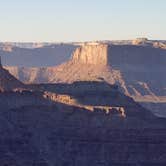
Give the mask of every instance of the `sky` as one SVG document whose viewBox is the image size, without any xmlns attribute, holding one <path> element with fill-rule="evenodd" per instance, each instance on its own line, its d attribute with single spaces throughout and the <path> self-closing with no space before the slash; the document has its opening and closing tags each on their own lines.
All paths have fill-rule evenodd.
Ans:
<svg viewBox="0 0 166 166">
<path fill-rule="evenodd" d="M 0 41 L 30 42 L 62 42 L 81 41 L 104 40 L 120 40 L 133 39 L 139 37 L 146 37 L 152 39 L 166 40 L 166 0 L 0 0 Z"/>
</svg>

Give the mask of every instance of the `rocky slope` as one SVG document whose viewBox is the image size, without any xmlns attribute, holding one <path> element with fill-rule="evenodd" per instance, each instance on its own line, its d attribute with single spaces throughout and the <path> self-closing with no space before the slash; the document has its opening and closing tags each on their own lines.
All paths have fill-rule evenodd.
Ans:
<svg viewBox="0 0 166 166">
<path fill-rule="evenodd" d="M 52 82 L 59 81 L 71 82 L 71 84 L 45 84 L 29 85 L 25 86 L 10 74 L 0 65 L 0 86 L 2 90 L 0 94 L 0 165 L 5 166 L 52 166 L 56 165 L 60 166 L 73 165 L 85 166 L 114 165 L 133 165 L 166 165 L 166 138 L 166 120 L 157 117 L 137 103 L 131 98 L 120 92 L 117 85 L 111 85 L 104 81 L 104 78 L 113 83 L 123 77 L 118 77 L 122 74 L 116 69 L 116 70 L 108 63 L 93 64 L 93 59 L 96 55 L 92 53 L 93 56 L 82 63 L 80 61 L 82 55 L 75 56 L 67 63 L 55 68 L 52 74 L 56 73 L 59 80 L 49 80 Z M 127 93 L 130 93 L 122 87 L 119 87 Z M 67 75 L 75 73 L 71 78 Z M 91 48 L 91 52 L 95 52 L 95 50 Z M 111 60 L 116 62 L 116 58 Z M 51 75 L 46 75 L 47 79 Z M 101 53 L 97 54 L 100 58 Z M 80 81 L 72 82 L 77 79 Z M 108 54 L 105 54 L 109 60 Z M 118 67 L 119 63 L 114 66 Z M 121 85 L 125 84 L 121 81 Z M 65 71 L 66 75 L 63 75 Z"/>
<path fill-rule="evenodd" d="M 0 134 L 0 162 L 2 166 L 8 165 L 19 166 L 33 166 L 74 165 L 84 166 L 113 165 L 166 165 L 166 160 L 165 156 L 166 152 L 165 130 L 166 120 L 156 117 L 148 110 L 142 107 L 131 98 L 118 91 L 118 86 L 105 83 L 101 77 L 98 81 L 79 81 L 69 84 L 49 84 L 33 85 L 25 86 L 29 89 L 22 89 L 22 83 L 17 84 L 17 90 L 12 91 L 12 87 L 8 92 L 8 88 L 0 93 Z M 0 71 L 3 71 L 4 75 L 0 75 L 1 80 L 12 77 L 1 65 Z M 5 85 L 9 84 L 13 86 L 19 81 L 13 77 L 11 81 L 10 79 L 5 80 Z M 101 67 L 106 66 L 102 64 Z"/>
<path fill-rule="evenodd" d="M 123 42 L 120 44 L 117 43 L 112 45 L 105 43 L 91 43 L 83 44 L 82 47 L 76 49 L 73 54 L 70 60 L 56 67 L 38 68 L 27 68 L 7 67 L 8 70 L 19 79 L 24 82 L 29 83 L 51 83 L 64 82 L 69 83 L 80 80 L 104 80 L 112 84 L 116 84 L 120 86 L 121 91 L 130 96 L 134 97 L 134 99 L 142 103 L 150 109 L 154 110 L 155 113 L 159 115 L 166 115 L 166 106 L 163 111 L 163 105 L 166 105 L 166 80 L 165 76 L 166 66 L 166 51 L 163 46 L 166 42 L 152 41 L 145 39 L 137 39 L 137 40 L 123 44 Z M 162 108 L 159 107 L 160 103 L 162 103 Z M 157 43 L 160 45 L 156 45 Z"/>
<path fill-rule="evenodd" d="M 116 86 L 112 86 L 104 82 L 76 82 L 72 84 L 60 84 L 47 86 L 46 84 L 42 85 L 34 85 L 33 88 L 41 89 L 39 91 L 34 91 L 6 92 L 0 93 L 0 103 L 1 107 L 0 116 L 0 162 L 2 166 L 8 165 L 25 166 L 33 166 L 72 165 L 86 166 L 111 165 L 166 165 L 166 160 L 165 156 L 166 152 L 165 129 L 166 120 L 155 117 L 151 112 L 145 109 L 128 97 L 119 92 Z M 58 95 L 67 95 L 77 100 L 77 105 L 64 104 L 64 102 L 56 101 L 50 96 L 54 94 L 55 99 L 59 99 Z M 104 107 L 96 107 L 103 104 L 105 106 L 119 106 L 124 107 L 125 115 L 124 117 L 121 111 L 109 107 L 109 112 L 105 112 Z M 78 103 L 87 104 L 94 107 L 93 113 L 89 108 L 79 107 Z M 40 92 L 47 90 L 51 93 Z M 96 103 L 96 98 L 99 101 Z"/>
<path fill-rule="evenodd" d="M 18 80 L 5 69 L 2 67 L 1 60 L 0 61 L 0 90 L 1 92 L 5 91 L 9 91 L 19 88 L 24 88 L 25 86 L 22 82 Z"/>
</svg>

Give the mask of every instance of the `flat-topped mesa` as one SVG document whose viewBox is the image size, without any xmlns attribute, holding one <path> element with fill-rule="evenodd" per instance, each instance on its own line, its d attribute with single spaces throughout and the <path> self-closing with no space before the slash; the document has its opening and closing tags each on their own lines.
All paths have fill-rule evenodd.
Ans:
<svg viewBox="0 0 166 166">
<path fill-rule="evenodd" d="M 85 64 L 102 65 L 107 65 L 108 61 L 108 46 L 109 45 L 100 43 L 94 42 L 90 42 L 92 43 L 87 43 L 80 47 L 75 50 L 72 56 L 72 61 Z"/>
</svg>

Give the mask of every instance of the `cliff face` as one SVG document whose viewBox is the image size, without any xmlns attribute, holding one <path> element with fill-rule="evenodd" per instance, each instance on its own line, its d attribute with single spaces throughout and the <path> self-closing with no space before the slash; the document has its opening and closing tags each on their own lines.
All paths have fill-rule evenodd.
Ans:
<svg viewBox="0 0 166 166">
<path fill-rule="evenodd" d="M 111 45 L 113 46 L 109 46 L 108 53 L 108 61 L 111 66 L 114 67 L 118 66 L 120 68 L 124 66 L 128 66 L 137 67 L 139 70 L 140 68 L 144 69 L 145 72 L 146 70 L 147 69 L 154 69 L 156 70 L 160 68 L 165 67 L 166 63 L 166 50 L 152 47 L 150 46 L 139 46 L 129 45 L 125 45 L 119 46 L 121 45 Z"/>
<path fill-rule="evenodd" d="M 86 44 L 81 47 L 77 48 L 74 52 L 72 56 L 72 61 L 75 63 L 89 64 L 98 65 L 109 65 L 113 67 L 118 65 L 122 66 L 127 65 L 134 66 L 136 65 L 140 67 L 142 66 L 147 67 L 146 65 L 153 65 L 152 67 L 158 66 L 161 67 L 165 67 L 166 63 L 166 50 L 152 47 L 151 46 L 131 45 L 112 45 L 97 43 L 88 43 L 90 44 Z"/>
<path fill-rule="evenodd" d="M 5 47 L 5 49 L 0 47 L 0 55 L 2 58 L 3 64 L 8 66 L 27 67 L 41 67 L 45 66 L 45 67 L 49 66 L 53 66 L 58 65 L 70 59 L 70 56 L 77 46 L 76 46 L 69 44 L 57 44 L 53 45 L 40 47 L 39 45 L 37 46 L 32 46 L 32 48 L 31 49 L 25 48 L 12 47 L 12 49 L 8 48 Z"/>
<path fill-rule="evenodd" d="M 166 106 L 163 110 L 163 104 L 166 103 L 166 79 L 165 75 L 166 67 L 166 50 L 152 45 L 154 43 L 147 43 L 150 41 L 143 40 L 146 44 L 136 45 L 129 44 L 127 45 L 112 45 L 96 43 L 92 43 L 86 44 L 81 47 L 76 49 L 73 54 L 71 59 L 63 64 L 55 67 L 39 68 L 13 68 L 9 67 L 10 72 L 23 82 L 30 83 L 57 83 L 61 82 L 70 83 L 81 80 L 83 81 L 104 80 L 111 84 L 117 84 L 120 88 L 121 91 L 130 96 L 134 97 L 134 99 L 140 102 L 149 102 L 148 107 L 156 113 L 162 115 L 166 116 Z M 158 108 L 158 103 L 163 103 L 161 109 Z M 157 103 L 157 107 L 153 107 L 155 105 L 150 103 Z"/>
<path fill-rule="evenodd" d="M 81 47 L 76 49 L 73 54 L 72 58 L 72 62 L 73 61 L 77 63 L 93 64 L 96 65 L 107 65 L 108 59 L 108 45 L 106 44 L 90 43 L 88 44 L 87 44 Z"/>
</svg>

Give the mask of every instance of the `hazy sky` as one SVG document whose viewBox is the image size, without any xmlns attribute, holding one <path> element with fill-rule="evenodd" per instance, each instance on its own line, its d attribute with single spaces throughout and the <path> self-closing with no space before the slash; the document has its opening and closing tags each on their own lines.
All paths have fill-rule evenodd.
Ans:
<svg viewBox="0 0 166 166">
<path fill-rule="evenodd" d="M 153 39 L 166 39 L 166 0 L 0 0 L 0 41 L 59 41 L 79 41 L 94 40 L 131 39 L 138 37 L 147 37 Z"/>
</svg>

